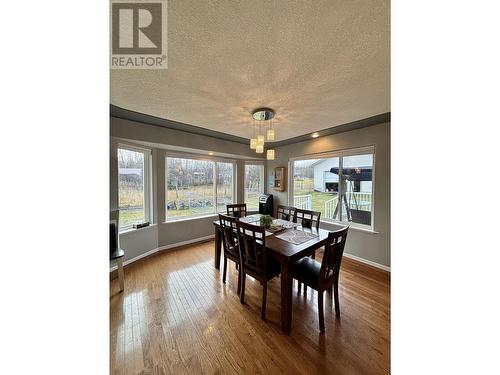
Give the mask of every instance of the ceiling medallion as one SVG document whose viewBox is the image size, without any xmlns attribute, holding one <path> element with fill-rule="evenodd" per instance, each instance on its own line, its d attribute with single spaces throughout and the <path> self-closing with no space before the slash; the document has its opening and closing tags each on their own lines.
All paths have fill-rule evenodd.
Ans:
<svg viewBox="0 0 500 375">
<path fill-rule="evenodd" d="M 275 113 L 272 109 L 266 108 L 258 108 L 252 112 L 252 116 L 255 120 L 259 121 L 263 121 L 270 120 L 275 117 Z"/>
<path fill-rule="evenodd" d="M 250 141 L 250 148 L 256 150 L 256 153 L 262 154 L 264 151 L 265 138 L 267 137 L 267 141 L 275 141 L 275 131 L 273 125 L 273 118 L 275 117 L 275 113 L 272 109 L 268 108 L 258 108 L 252 112 L 253 124 L 253 135 Z M 274 150 L 267 149 L 267 160 L 274 160 L 275 153 Z M 269 126 L 265 137 L 262 128 L 262 124 L 265 120 L 269 122 Z M 257 121 L 258 123 L 258 132 L 257 129 Z"/>
</svg>

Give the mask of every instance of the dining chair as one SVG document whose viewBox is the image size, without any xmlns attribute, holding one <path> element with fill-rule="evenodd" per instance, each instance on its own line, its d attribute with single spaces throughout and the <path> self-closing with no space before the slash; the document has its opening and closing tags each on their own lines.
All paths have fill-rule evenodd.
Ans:
<svg viewBox="0 0 500 375">
<path fill-rule="evenodd" d="M 348 227 L 329 233 L 325 246 L 325 250 L 321 263 L 309 257 L 302 258 L 294 264 L 292 272 L 292 277 L 298 280 L 300 292 L 301 283 L 318 291 L 318 304 L 320 332 L 324 333 L 324 317 L 323 294 L 325 290 L 331 290 L 333 285 L 336 316 L 340 316 L 340 309 L 338 292 L 338 288 L 340 269 L 342 258 L 349 227 Z"/>
<path fill-rule="evenodd" d="M 247 208 L 246 203 L 242 203 L 244 204 L 232 204 L 226 205 L 227 211 L 227 215 L 237 217 L 245 217 L 247 214 Z"/>
<path fill-rule="evenodd" d="M 294 223 L 298 223 L 302 225 L 302 227 L 307 228 L 312 228 L 314 224 L 317 231 L 319 228 L 321 212 L 302 209 L 297 208 L 294 215 L 293 220 Z"/>
<path fill-rule="evenodd" d="M 245 290 L 245 282 L 247 274 L 258 280 L 263 286 L 263 293 L 261 315 L 262 320 L 265 320 L 267 296 L 267 282 L 280 274 L 281 268 L 280 263 L 268 256 L 266 249 L 266 241 L 265 228 L 253 224 L 237 221 L 238 246 L 239 250 L 241 283 L 240 292 L 240 302 L 244 304 Z"/>
<path fill-rule="evenodd" d="M 291 206 L 279 205 L 278 204 L 277 211 L 277 218 L 283 220 L 292 221 L 295 215 L 296 208 Z"/>
<path fill-rule="evenodd" d="M 117 266 L 118 275 L 120 290 L 121 293 L 124 289 L 124 278 L 123 263 L 124 251 L 120 248 L 119 243 L 119 235 L 118 231 L 119 225 L 119 210 L 110 211 L 110 261 L 111 263 L 115 262 Z"/>
<path fill-rule="evenodd" d="M 222 239 L 223 249 L 224 262 L 223 269 L 223 283 L 226 284 L 227 264 L 227 259 L 232 260 L 236 265 L 237 270 L 239 265 L 240 260 L 237 237 L 237 230 L 236 223 L 238 220 L 238 218 L 226 215 L 219 214 L 219 218 L 220 222 Z M 237 293 L 240 294 L 241 278 L 241 271 L 238 275 L 238 280 Z"/>
</svg>

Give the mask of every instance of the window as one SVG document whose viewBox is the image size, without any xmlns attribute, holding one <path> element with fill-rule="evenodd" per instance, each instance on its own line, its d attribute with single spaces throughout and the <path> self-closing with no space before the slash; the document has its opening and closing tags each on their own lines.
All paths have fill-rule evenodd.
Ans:
<svg viewBox="0 0 500 375">
<path fill-rule="evenodd" d="M 264 165 L 260 164 L 245 164 L 245 181 L 244 179 L 245 192 L 244 201 L 247 205 L 247 210 L 258 210 L 259 205 L 258 203 L 259 195 L 264 192 Z"/>
<path fill-rule="evenodd" d="M 233 194 L 234 190 L 233 185 L 233 163 L 217 162 L 217 184 L 216 188 L 217 192 L 217 212 L 226 212 L 226 205 L 233 203 Z"/>
<path fill-rule="evenodd" d="M 166 157 L 166 216 L 167 220 L 173 220 L 213 214 L 220 212 L 225 212 L 227 204 L 233 203 L 234 191 L 234 163 L 230 162 L 203 160 L 191 158 Z"/>
<path fill-rule="evenodd" d="M 294 207 L 319 211 L 323 220 L 331 220 L 368 226 L 372 227 L 373 178 L 374 156 L 373 147 L 364 149 L 328 154 L 321 158 L 296 160 L 291 161 L 293 184 L 292 194 Z"/>
<path fill-rule="evenodd" d="M 119 216 L 119 224 L 120 230 L 128 229 L 132 228 L 133 224 L 150 221 L 150 164 L 150 151 L 135 149 L 133 148 L 119 147 L 117 151 L 118 161 L 118 198 L 120 215 Z"/>
</svg>

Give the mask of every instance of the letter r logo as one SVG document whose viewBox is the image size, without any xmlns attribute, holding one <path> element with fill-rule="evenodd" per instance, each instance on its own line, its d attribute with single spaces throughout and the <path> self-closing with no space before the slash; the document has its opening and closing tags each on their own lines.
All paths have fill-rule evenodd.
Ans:
<svg viewBox="0 0 500 375">
<path fill-rule="evenodd" d="M 112 50 L 113 54 L 162 54 L 162 3 L 112 3 Z"/>
</svg>

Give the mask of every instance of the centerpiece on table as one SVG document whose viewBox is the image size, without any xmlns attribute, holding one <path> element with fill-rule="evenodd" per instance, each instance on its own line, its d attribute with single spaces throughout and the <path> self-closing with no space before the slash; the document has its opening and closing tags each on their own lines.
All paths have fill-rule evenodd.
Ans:
<svg viewBox="0 0 500 375">
<path fill-rule="evenodd" d="M 272 217 L 269 215 L 262 215 L 260 218 L 260 226 L 262 226 L 266 228 L 270 228 L 271 225 L 273 221 Z"/>
<path fill-rule="evenodd" d="M 282 230 L 285 229 L 282 225 L 279 225 L 275 223 L 273 223 L 273 218 L 269 215 L 262 215 L 260 218 L 260 226 L 261 226 L 265 227 L 268 232 L 274 233 Z"/>
</svg>

